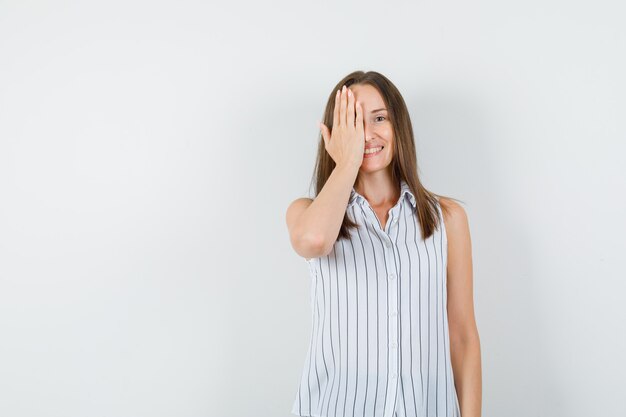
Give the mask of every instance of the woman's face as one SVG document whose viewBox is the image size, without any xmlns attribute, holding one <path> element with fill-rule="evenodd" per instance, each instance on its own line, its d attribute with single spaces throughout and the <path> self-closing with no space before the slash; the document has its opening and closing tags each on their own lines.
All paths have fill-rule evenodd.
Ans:
<svg viewBox="0 0 626 417">
<path fill-rule="evenodd" d="M 367 84 L 355 84 L 350 87 L 355 97 L 356 101 L 360 102 L 363 112 L 363 118 L 365 141 L 365 152 L 360 169 L 363 172 L 372 172 L 387 168 L 391 163 L 393 156 L 393 142 L 394 138 L 392 125 L 383 98 L 376 88 Z M 368 149 L 372 150 L 383 147 L 378 152 L 367 154 Z"/>
</svg>

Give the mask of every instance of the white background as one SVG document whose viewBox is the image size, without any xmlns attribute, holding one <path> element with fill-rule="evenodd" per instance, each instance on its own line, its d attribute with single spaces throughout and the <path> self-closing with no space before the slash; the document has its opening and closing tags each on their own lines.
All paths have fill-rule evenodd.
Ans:
<svg viewBox="0 0 626 417">
<path fill-rule="evenodd" d="M 421 179 L 429 190 L 463 200 L 469 217 L 473 248 L 476 315 L 481 339 L 483 368 L 483 416 L 591 416 L 626 415 L 624 402 L 626 290 L 623 260 L 626 223 L 625 115 L 626 107 L 625 8 L 621 1 L 571 1 L 313 2 L 102 1 L 98 2 L 0 1 L 0 416 L 142 416 L 288 417 L 295 396 L 310 333 L 308 265 L 290 247 L 284 215 L 290 201 L 308 195 L 318 137 L 317 124 L 333 85 L 352 70 L 375 70 L 389 77 L 405 96 L 415 130 Z"/>
</svg>

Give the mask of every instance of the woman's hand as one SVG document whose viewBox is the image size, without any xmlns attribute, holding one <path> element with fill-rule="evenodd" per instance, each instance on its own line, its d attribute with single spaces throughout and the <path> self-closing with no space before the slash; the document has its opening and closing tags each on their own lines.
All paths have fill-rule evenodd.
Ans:
<svg viewBox="0 0 626 417">
<path fill-rule="evenodd" d="M 330 132 L 328 127 L 320 122 L 320 126 L 326 150 L 337 165 L 352 165 L 358 167 L 362 164 L 364 152 L 364 131 L 362 113 L 362 109 L 360 103 L 355 103 L 355 98 L 351 90 L 344 85 L 342 89 L 337 91 L 334 108 L 333 118 L 332 133 Z"/>
</svg>

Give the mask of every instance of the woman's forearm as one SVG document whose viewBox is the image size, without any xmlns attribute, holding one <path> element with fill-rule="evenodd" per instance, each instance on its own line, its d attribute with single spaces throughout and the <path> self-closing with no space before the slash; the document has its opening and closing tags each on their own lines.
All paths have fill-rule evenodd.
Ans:
<svg viewBox="0 0 626 417">
<path fill-rule="evenodd" d="M 338 165 L 334 169 L 321 190 L 314 200 L 298 219 L 295 235 L 302 240 L 312 242 L 319 242 L 320 249 L 324 249 L 325 253 L 332 248 L 343 221 L 352 188 L 359 171 L 359 166 L 353 165 Z"/>
<path fill-rule="evenodd" d="M 481 417 L 482 385 L 480 340 L 477 334 L 476 336 L 465 341 L 454 343 L 451 340 L 451 358 L 456 389 L 461 413 L 461 417 Z"/>
</svg>

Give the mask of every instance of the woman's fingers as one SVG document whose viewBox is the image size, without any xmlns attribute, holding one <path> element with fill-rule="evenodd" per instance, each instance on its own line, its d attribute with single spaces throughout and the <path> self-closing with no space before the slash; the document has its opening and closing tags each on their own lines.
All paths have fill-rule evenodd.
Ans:
<svg viewBox="0 0 626 417">
<path fill-rule="evenodd" d="M 357 136 L 358 138 L 362 138 L 364 137 L 364 133 L 363 120 L 361 104 L 357 101 L 355 105 L 356 116 L 355 121 L 356 119 L 356 128 Z"/>
<path fill-rule="evenodd" d="M 332 127 L 337 126 L 339 123 L 339 118 L 340 98 L 340 89 L 338 89 L 335 96 L 335 102 L 333 114 L 333 122 Z"/>
<path fill-rule="evenodd" d="M 354 111 L 354 102 L 355 100 L 354 95 L 351 90 L 347 87 L 347 93 L 348 97 L 347 104 L 348 102 L 347 109 L 347 115 L 346 122 L 348 127 L 353 128 L 354 126 L 355 116 Z"/>
<path fill-rule="evenodd" d="M 340 103 L 339 124 L 341 126 L 345 126 L 346 124 L 346 102 L 347 102 L 346 98 L 347 94 L 346 93 L 346 89 L 345 84 L 342 88 L 340 95 L 341 95 Z"/>
</svg>

